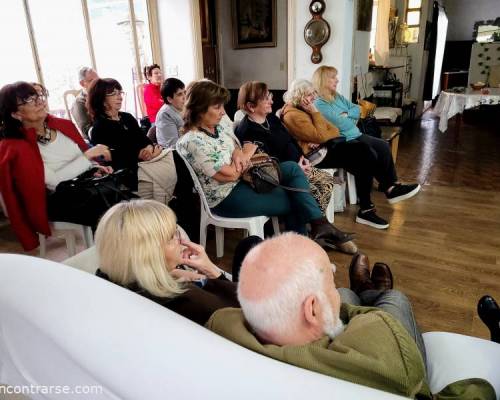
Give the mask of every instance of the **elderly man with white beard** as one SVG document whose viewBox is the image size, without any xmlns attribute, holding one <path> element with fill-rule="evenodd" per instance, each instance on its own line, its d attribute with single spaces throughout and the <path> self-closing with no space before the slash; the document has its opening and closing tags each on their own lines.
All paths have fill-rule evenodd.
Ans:
<svg viewBox="0 0 500 400">
<path fill-rule="evenodd" d="M 351 289 L 336 288 L 331 263 L 326 252 L 312 240 L 294 233 L 287 233 L 264 241 L 249 251 L 243 262 L 238 285 L 238 298 L 242 309 L 228 308 L 215 312 L 206 325 L 212 331 L 251 350 L 284 362 L 313 371 L 408 397 L 421 399 L 490 398 L 492 387 L 484 380 L 470 379 L 452 383 L 433 397 L 426 382 L 425 355 L 423 341 L 407 297 L 397 290 L 392 290 L 392 273 L 384 263 L 374 267 L 370 277 L 368 257 L 359 254 L 354 257 L 349 270 Z"/>
</svg>

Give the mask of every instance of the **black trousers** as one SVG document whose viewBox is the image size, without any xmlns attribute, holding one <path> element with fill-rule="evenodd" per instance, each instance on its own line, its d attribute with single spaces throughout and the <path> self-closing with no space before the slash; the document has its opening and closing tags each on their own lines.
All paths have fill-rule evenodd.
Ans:
<svg viewBox="0 0 500 400">
<path fill-rule="evenodd" d="M 327 141 L 328 152 L 324 160 L 315 167 L 320 168 L 343 168 L 356 177 L 356 188 L 360 204 L 361 210 L 372 208 L 371 193 L 374 177 L 378 180 L 380 190 L 386 190 L 395 183 L 397 179 L 390 149 L 386 142 L 380 139 L 369 137 L 370 139 L 354 140 L 332 144 Z M 374 146 L 371 139 L 377 141 Z"/>
</svg>

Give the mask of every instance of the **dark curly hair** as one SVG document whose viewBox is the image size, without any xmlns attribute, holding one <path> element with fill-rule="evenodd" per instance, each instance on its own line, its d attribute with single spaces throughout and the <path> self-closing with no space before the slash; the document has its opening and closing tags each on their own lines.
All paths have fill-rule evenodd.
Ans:
<svg viewBox="0 0 500 400">
<path fill-rule="evenodd" d="M 36 90 L 29 82 L 19 81 L 14 83 L 3 86 L 0 90 L 0 138 L 24 138 L 24 135 L 21 129 L 23 124 L 18 120 L 12 117 L 12 113 L 15 113 L 18 109 L 18 104 L 20 100 L 24 99 L 37 94 Z"/>
<path fill-rule="evenodd" d="M 106 117 L 105 107 L 104 106 L 106 95 L 111 94 L 115 90 L 121 91 L 122 87 L 118 81 L 114 79 L 110 78 L 106 78 L 102 79 L 97 79 L 92 82 L 88 90 L 87 102 L 86 105 L 92 119 L 94 120 L 100 117 Z"/>
<path fill-rule="evenodd" d="M 228 90 L 222 86 L 210 80 L 205 79 L 193 82 L 188 85 L 187 90 L 187 97 L 185 107 L 186 109 L 184 118 L 185 124 L 185 133 L 198 125 L 201 115 L 208 111 L 209 106 L 220 104 L 227 104 L 230 98 L 230 94 Z"/>
<path fill-rule="evenodd" d="M 144 67 L 143 72 L 145 79 L 149 82 L 150 82 L 150 78 L 152 75 L 153 70 L 157 68 L 161 70 L 161 67 L 157 64 L 151 64 L 153 65 L 146 66 Z"/>
</svg>

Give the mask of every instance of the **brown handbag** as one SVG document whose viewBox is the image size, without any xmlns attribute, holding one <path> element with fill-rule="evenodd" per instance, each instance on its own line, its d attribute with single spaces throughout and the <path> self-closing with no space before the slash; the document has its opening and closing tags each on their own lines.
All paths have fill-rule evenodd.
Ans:
<svg viewBox="0 0 500 400">
<path fill-rule="evenodd" d="M 276 187 L 280 187 L 287 190 L 308 193 L 310 190 L 288 187 L 280 184 L 281 180 L 281 172 L 279 163 L 276 158 L 270 156 L 260 148 L 259 148 L 250 159 L 251 166 L 242 174 L 242 180 L 249 184 L 256 193 L 267 193 L 271 191 Z"/>
</svg>

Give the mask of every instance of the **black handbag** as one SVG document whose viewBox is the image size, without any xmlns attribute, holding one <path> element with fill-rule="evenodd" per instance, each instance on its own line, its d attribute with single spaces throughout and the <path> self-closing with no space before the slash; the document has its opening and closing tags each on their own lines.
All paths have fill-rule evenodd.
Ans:
<svg viewBox="0 0 500 400">
<path fill-rule="evenodd" d="M 363 118 L 359 120 L 358 127 L 363 134 L 366 134 L 377 138 L 381 138 L 381 133 L 382 135 L 381 129 L 375 117 L 366 117 L 368 118 Z"/>
<path fill-rule="evenodd" d="M 118 203 L 125 200 L 130 200 L 138 197 L 122 183 L 127 181 L 128 176 L 131 172 L 129 170 L 123 169 L 101 177 L 94 176 L 97 169 L 93 168 L 73 179 L 61 182 L 57 185 L 56 190 L 57 195 L 68 203 L 75 210 L 91 207 L 105 210 Z"/>
</svg>

